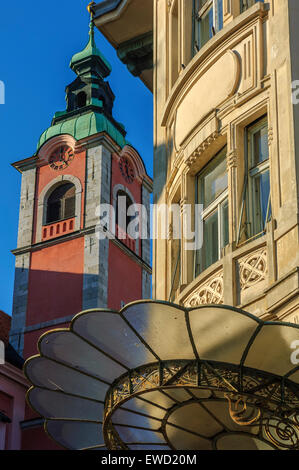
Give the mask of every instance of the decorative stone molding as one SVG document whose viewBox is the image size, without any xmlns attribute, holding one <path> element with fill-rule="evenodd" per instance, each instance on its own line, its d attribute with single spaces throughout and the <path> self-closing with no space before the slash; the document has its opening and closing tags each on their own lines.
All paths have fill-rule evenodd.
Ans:
<svg viewBox="0 0 299 470">
<path fill-rule="evenodd" d="M 172 241 L 173 239 L 173 224 L 171 223 L 169 223 L 168 228 L 168 234 L 167 232 L 168 241 Z"/>
<path fill-rule="evenodd" d="M 186 207 L 185 207 L 188 203 L 188 202 L 187 198 L 181 198 L 180 203 L 180 211 L 182 216 L 184 215 Z"/>
<path fill-rule="evenodd" d="M 140 76 L 144 70 L 148 70 L 153 68 L 153 31 L 132 39 L 121 44 L 117 50 L 117 54 L 119 58 L 127 67 L 133 76 Z"/>
<path fill-rule="evenodd" d="M 152 190 L 152 186 L 153 182 L 151 178 L 147 175 L 146 169 L 143 161 L 136 149 L 129 145 L 126 145 L 121 151 L 119 154 L 115 154 L 115 156 L 118 160 L 124 157 L 128 158 L 134 167 L 135 169 L 135 177 L 142 183 L 147 183 L 150 190 Z"/>
<path fill-rule="evenodd" d="M 47 141 L 40 149 L 38 155 L 38 163 L 39 165 L 43 165 L 48 164 L 49 158 L 54 150 L 61 146 L 65 145 L 71 148 L 75 153 L 76 151 L 76 141 L 71 135 L 67 134 L 63 134 L 52 138 Z"/>
<path fill-rule="evenodd" d="M 220 271 L 212 277 L 207 280 L 203 285 L 189 296 L 183 304 L 187 307 L 196 307 L 200 305 L 213 304 L 223 304 L 223 294 L 224 288 L 223 277 L 223 273 L 224 272 Z"/>
<path fill-rule="evenodd" d="M 227 156 L 227 170 L 238 167 L 237 166 L 237 154 L 235 149 L 229 152 Z"/>
<path fill-rule="evenodd" d="M 243 258 L 239 262 L 239 273 L 240 287 L 242 291 L 249 288 L 264 280 L 265 280 L 268 268 L 267 265 L 267 251 L 264 247 L 250 254 Z"/>
<path fill-rule="evenodd" d="M 274 139 L 274 132 L 272 127 L 269 127 L 268 130 L 268 142 L 269 148 L 272 144 Z"/>
<path fill-rule="evenodd" d="M 203 152 L 207 150 L 212 143 L 217 139 L 219 135 L 218 131 L 215 131 L 198 146 L 192 154 L 185 159 L 185 162 L 188 167 L 191 167 L 194 162 L 201 156 Z"/>
</svg>

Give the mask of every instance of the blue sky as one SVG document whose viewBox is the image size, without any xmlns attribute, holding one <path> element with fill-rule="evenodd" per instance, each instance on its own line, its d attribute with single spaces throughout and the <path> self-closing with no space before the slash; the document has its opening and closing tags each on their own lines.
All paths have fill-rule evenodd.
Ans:
<svg viewBox="0 0 299 470">
<path fill-rule="evenodd" d="M 34 0 L 1 3 L 0 10 L 0 81 L 5 82 L 5 104 L 0 106 L 0 126 L 1 148 L 0 167 L 2 179 L 0 201 L 1 238 L 0 249 L 0 308 L 11 315 L 12 307 L 14 272 L 14 257 L 10 251 L 16 247 L 21 176 L 10 164 L 33 155 L 40 135 L 50 124 L 53 116 L 56 111 L 65 109 L 65 86 L 74 81 L 75 75 L 69 68 L 69 63 L 73 54 L 83 49 L 88 41 L 88 29 L 89 17 L 85 6 L 90 2 L 82 0 L 53 0 L 49 2 Z M 152 112 L 152 96 L 140 80 L 131 76 L 124 65 L 119 62 L 115 51 L 101 34 L 96 30 L 97 45 L 112 65 L 113 70 L 109 80 L 112 89 L 116 97 L 114 109 L 114 117 L 125 125 L 128 133 L 127 137 L 140 153 L 146 164 L 148 173 L 152 176 L 153 121 Z"/>
</svg>

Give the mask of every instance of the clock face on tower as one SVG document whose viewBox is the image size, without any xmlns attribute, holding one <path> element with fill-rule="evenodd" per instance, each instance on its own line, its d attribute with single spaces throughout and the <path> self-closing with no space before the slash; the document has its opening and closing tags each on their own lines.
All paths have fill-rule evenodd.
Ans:
<svg viewBox="0 0 299 470">
<path fill-rule="evenodd" d="M 133 166 L 127 157 L 122 157 L 119 162 L 119 165 L 122 176 L 123 176 L 127 183 L 132 183 L 134 179 L 135 175 Z"/>
<path fill-rule="evenodd" d="M 68 167 L 73 159 L 74 157 L 74 152 L 69 146 L 65 145 L 61 146 L 54 151 L 51 155 L 49 159 L 49 165 L 52 169 L 57 170 L 62 170 Z"/>
</svg>

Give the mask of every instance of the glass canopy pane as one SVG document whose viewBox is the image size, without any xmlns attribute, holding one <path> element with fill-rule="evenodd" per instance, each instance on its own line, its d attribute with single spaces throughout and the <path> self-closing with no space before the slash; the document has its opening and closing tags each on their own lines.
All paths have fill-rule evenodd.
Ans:
<svg viewBox="0 0 299 470">
<path fill-rule="evenodd" d="M 235 364 L 239 364 L 243 355 L 245 349 L 250 339 L 258 326 L 258 322 L 254 320 L 250 317 L 239 313 L 228 308 L 214 306 L 213 308 L 205 307 L 195 309 L 190 312 L 190 323 L 193 336 L 198 352 L 200 358 Z"/>
<path fill-rule="evenodd" d="M 141 336 L 144 340 L 157 355 L 160 359 L 164 360 L 177 359 L 178 349 L 178 343 L 184 352 L 184 359 L 194 359 L 194 354 L 186 326 L 185 311 L 168 304 L 160 302 L 149 302 L 147 303 L 137 303 L 128 307 L 123 313 L 126 318 L 132 326 Z M 165 339 L 165 331 L 168 330 L 168 339 L 166 343 Z"/>
<path fill-rule="evenodd" d="M 109 386 L 98 380 L 85 374 L 80 373 L 80 371 L 68 367 L 43 357 L 31 360 L 26 366 L 26 374 L 30 381 L 36 385 L 51 390 L 62 390 L 67 393 L 73 394 L 81 397 L 90 398 L 95 400 L 104 401 Z"/>
<path fill-rule="evenodd" d="M 38 388 L 34 388 L 28 392 L 29 401 L 33 408 L 42 416 L 46 418 L 70 419 L 86 421 L 95 421 L 102 422 L 103 416 L 104 406 L 100 403 L 82 398 L 71 396 L 65 393 L 53 391 L 50 391 Z"/>
<path fill-rule="evenodd" d="M 124 368 L 98 350 L 76 335 L 69 331 L 55 331 L 44 336 L 41 342 L 40 348 L 43 355 L 49 358 L 65 364 L 98 378 L 108 382 L 113 382 L 117 378 L 128 370 Z"/>
<path fill-rule="evenodd" d="M 272 324 L 264 326 L 253 343 L 250 349 L 244 365 L 246 366 L 265 371 L 282 376 L 287 374 L 296 366 L 292 362 L 292 354 L 294 351 L 291 346 L 295 341 L 299 341 L 299 327 L 290 327 L 286 325 L 270 325 Z"/>
<path fill-rule="evenodd" d="M 85 423 L 73 421 L 59 421 L 49 420 L 46 426 L 48 432 L 53 439 L 57 441 L 63 446 L 72 450 L 78 450 L 104 445 L 104 441 L 102 433 L 102 428 L 101 424 L 93 423 Z"/>
<path fill-rule="evenodd" d="M 116 360 L 132 369 L 149 362 L 156 361 L 156 358 L 146 347 L 120 315 L 112 312 L 103 312 L 97 311 L 84 314 L 76 318 L 73 327 L 76 332 L 100 349 L 104 351 Z M 107 373 L 110 373 L 108 368 Z"/>
</svg>

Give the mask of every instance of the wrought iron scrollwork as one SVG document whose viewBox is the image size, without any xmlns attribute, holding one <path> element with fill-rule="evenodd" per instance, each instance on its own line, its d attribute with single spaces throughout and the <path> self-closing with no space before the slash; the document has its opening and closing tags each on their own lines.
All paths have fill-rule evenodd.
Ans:
<svg viewBox="0 0 299 470">
<path fill-rule="evenodd" d="M 234 425 L 240 426 L 240 430 L 246 431 L 245 435 L 252 435 L 252 438 L 268 444 L 271 448 L 282 449 L 299 449 L 299 416 L 298 412 L 299 386 L 293 382 L 268 373 L 245 367 L 240 368 L 236 365 L 219 363 L 213 361 L 189 360 L 175 360 L 149 364 L 130 371 L 117 380 L 107 392 L 106 398 L 103 429 L 106 446 L 111 449 L 124 449 L 128 448 L 118 435 L 112 423 L 112 419 L 115 411 L 125 405 L 129 400 L 139 397 L 146 400 L 146 392 L 158 391 L 164 394 L 175 388 L 183 390 L 190 395 L 189 400 L 175 406 L 185 406 L 195 403 L 201 404 L 201 400 L 194 395 L 195 391 L 210 391 L 209 398 L 205 397 L 206 401 L 226 403 L 229 415 Z M 166 432 L 167 417 L 174 411 L 170 408 L 165 411 L 165 418 L 161 420 L 164 424 L 165 445 L 168 445 Z M 231 431 L 235 435 L 239 433 Z"/>
</svg>

